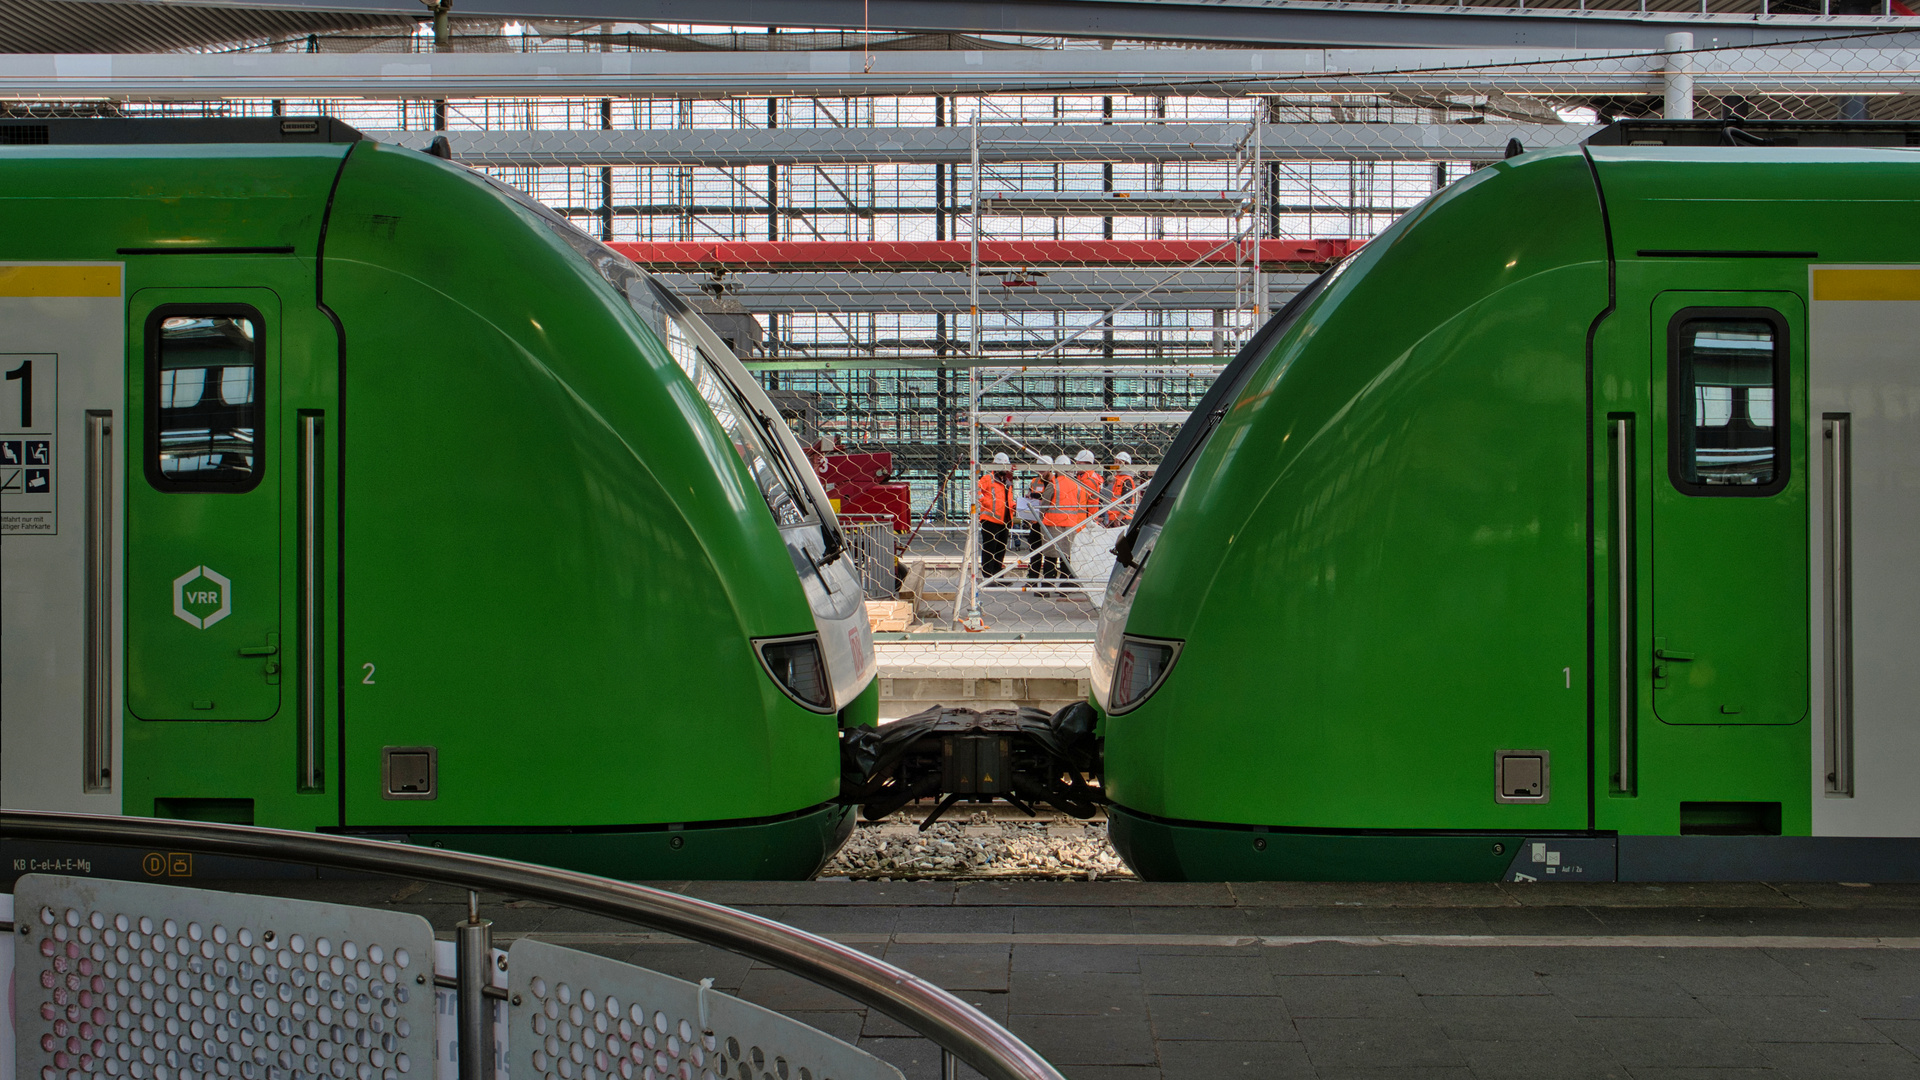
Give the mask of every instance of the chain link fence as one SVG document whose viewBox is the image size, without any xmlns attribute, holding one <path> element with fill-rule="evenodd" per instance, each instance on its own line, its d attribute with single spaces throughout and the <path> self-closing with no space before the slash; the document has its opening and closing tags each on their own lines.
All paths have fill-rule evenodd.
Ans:
<svg viewBox="0 0 1920 1080">
<path fill-rule="evenodd" d="M 1516 150 L 1575 145 L 1609 120 L 1663 115 L 1726 120 L 1920 119 L 1920 19 L 1915 24 L 1764 47 L 1697 47 L 1682 34 L 1657 51 L 1564 54 L 1383 51 L 1264 53 L 1201 49 L 1080 50 L 1060 73 L 967 76 L 1023 41 L 932 35 L 916 47 L 981 52 L 890 52 L 909 38 L 819 34 L 809 47 L 868 49 L 868 56 L 785 93 L 642 92 L 607 78 L 605 96 L 538 97 L 240 98 L 11 102 L 7 115 L 335 115 L 385 140 L 420 146 L 445 131 L 457 159 L 528 191 L 689 295 L 781 407 L 840 501 L 880 638 L 979 697 L 1032 701 L 1074 697 L 1118 526 L 1211 380 L 1265 318 L 1319 273 L 1434 193 Z M 481 48 L 566 53 L 681 48 L 661 34 L 526 26 Z M 1005 476 L 982 528 L 982 478 Z"/>
</svg>

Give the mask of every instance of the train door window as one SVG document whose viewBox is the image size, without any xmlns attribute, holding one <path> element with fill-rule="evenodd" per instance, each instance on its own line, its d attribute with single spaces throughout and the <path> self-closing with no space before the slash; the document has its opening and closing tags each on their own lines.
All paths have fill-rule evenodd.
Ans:
<svg viewBox="0 0 1920 1080">
<path fill-rule="evenodd" d="M 1777 421 L 1777 404 L 1787 401 L 1786 327 L 1779 315 L 1767 309 L 1690 309 L 1677 313 L 1671 325 L 1669 344 L 1670 475 L 1675 487 L 1686 494 L 1709 496 L 1761 496 L 1774 494 L 1785 485 L 1787 468 L 1786 425 Z"/>
<path fill-rule="evenodd" d="M 254 308 L 237 305 L 169 305 L 154 310 L 146 326 L 147 476 L 156 488 L 166 491 L 243 492 L 258 485 L 264 465 L 264 320 Z"/>
</svg>

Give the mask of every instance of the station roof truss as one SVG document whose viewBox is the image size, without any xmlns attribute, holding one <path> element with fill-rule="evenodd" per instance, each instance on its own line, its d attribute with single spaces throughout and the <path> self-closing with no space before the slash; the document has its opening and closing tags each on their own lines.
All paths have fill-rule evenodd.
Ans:
<svg viewBox="0 0 1920 1080">
<path fill-rule="evenodd" d="M 854 53 L 511 53 L 313 54 L 0 55 L 0 99 L 195 101 L 236 98 L 678 97 L 748 97 L 1045 94 L 1324 98 L 1330 94 L 1395 96 L 1407 101 L 1464 93 L 1574 97 L 1658 94 L 1672 59 L 1668 53 L 1541 49 L 1351 50 L 1158 49 L 883 53 L 869 57 L 870 68 Z M 1765 95 L 1782 93 L 1838 95 L 1910 93 L 1920 89 L 1919 21 L 1902 33 L 1884 32 L 1871 41 L 1834 41 L 1798 47 L 1721 48 L 1699 39 L 1686 61 L 1697 93 Z"/>
<path fill-rule="evenodd" d="M 1664 0 L 1560 0 L 1501 8 L 1428 0 L 1321 2 L 1310 0 L 983 0 L 791 0 L 774 6 L 759 0 L 461 0 L 457 12 L 468 20 L 717 25 L 872 31 L 893 35 L 948 34 L 1142 41 L 1309 46 L 1655 48 L 1668 33 L 1684 29 L 1723 44 L 1766 44 L 1844 29 L 1885 29 L 1913 11 L 1904 0 L 1831 0 L 1776 6 L 1769 0 L 1716 0 L 1691 5 Z M 103 51 L 176 48 L 279 39 L 313 29 L 404 27 L 427 17 L 417 0 L 256 0 L 178 4 L 161 0 L 0 0 L 0 51 Z M 653 48 L 701 47 L 694 41 L 646 43 Z"/>
</svg>

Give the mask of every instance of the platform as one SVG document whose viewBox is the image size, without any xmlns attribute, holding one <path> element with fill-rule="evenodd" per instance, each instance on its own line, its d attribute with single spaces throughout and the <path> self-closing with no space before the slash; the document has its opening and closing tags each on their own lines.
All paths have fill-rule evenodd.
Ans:
<svg viewBox="0 0 1920 1080">
<path fill-rule="evenodd" d="M 1768 885 L 1619 885 L 1147 884 L 1132 882 L 826 882 L 668 883 L 663 887 L 757 912 L 859 947 L 953 990 L 1045 1053 L 1072 1080 L 1194 1080 L 1218 1078 L 1508 1078 L 1590 1080 L 1920 1077 L 1920 886 Z M 812 984 L 713 949 L 528 901 L 484 897 L 498 941 L 527 935 L 699 979 L 838 1035 L 898 1063 L 911 1080 L 935 1080 L 939 1056 L 930 1044 Z M 414 883 L 238 883 L 240 889 L 416 911 L 445 929 L 465 915 L 464 893 Z"/>
<path fill-rule="evenodd" d="M 1006 640 L 983 640 L 957 636 L 951 640 L 876 641 L 881 722 L 907 716 L 937 704 L 982 710 L 1031 706 L 1052 711 L 1088 697 L 1087 673 L 1094 643 L 1088 638 L 1037 635 L 1035 640 Z"/>
</svg>

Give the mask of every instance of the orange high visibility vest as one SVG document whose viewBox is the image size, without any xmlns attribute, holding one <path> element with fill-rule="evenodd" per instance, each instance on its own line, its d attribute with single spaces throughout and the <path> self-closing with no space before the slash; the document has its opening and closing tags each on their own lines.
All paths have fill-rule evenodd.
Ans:
<svg viewBox="0 0 1920 1080">
<path fill-rule="evenodd" d="M 977 488 L 977 498 L 980 508 L 980 518 L 983 523 L 994 524 L 1006 524 L 1011 516 L 1012 504 L 1008 487 L 996 479 L 993 474 L 987 473 L 979 477 Z"/>
<path fill-rule="evenodd" d="M 1049 504 L 1042 516 L 1042 523 L 1051 526 L 1071 526 L 1082 520 L 1085 515 L 1075 513 L 1080 501 L 1080 485 L 1073 476 L 1064 473 L 1054 474 L 1049 483 Z"/>
<path fill-rule="evenodd" d="M 1110 500 L 1121 500 L 1106 513 L 1105 522 L 1110 528 L 1130 522 L 1133 513 L 1135 500 L 1129 497 L 1136 486 L 1136 480 L 1132 475 L 1118 471 L 1113 478 Z"/>
<path fill-rule="evenodd" d="M 1088 470 L 1079 474 L 1077 478 L 1080 491 L 1080 500 L 1076 513 L 1076 521 L 1083 521 L 1092 516 L 1105 501 L 1103 491 L 1103 477 L 1098 471 Z"/>
</svg>

